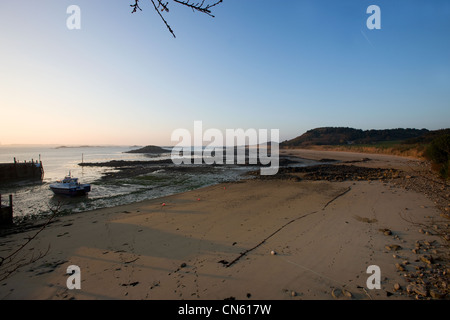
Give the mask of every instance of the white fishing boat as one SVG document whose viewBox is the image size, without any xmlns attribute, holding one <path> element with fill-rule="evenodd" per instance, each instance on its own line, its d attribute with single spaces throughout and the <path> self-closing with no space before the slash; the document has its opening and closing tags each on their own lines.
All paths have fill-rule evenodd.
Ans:
<svg viewBox="0 0 450 320">
<path fill-rule="evenodd" d="M 72 177 L 70 174 L 63 179 L 54 183 L 49 186 L 52 191 L 56 194 L 66 195 L 71 196 L 75 196 L 84 195 L 91 191 L 91 184 L 81 184 L 77 178 Z"/>
</svg>

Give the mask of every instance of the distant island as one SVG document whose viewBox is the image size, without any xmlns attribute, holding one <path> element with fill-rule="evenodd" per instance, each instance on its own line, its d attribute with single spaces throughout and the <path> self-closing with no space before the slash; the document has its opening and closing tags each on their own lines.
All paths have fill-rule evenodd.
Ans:
<svg viewBox="0 0 450 320">
<path fill-rule="evenodd" d="M 124 152 L 127 153 L 148 153 L 157 154 L 168 153 L 169 151 L 158 146 L 150 145 L 137 149 Z"/>
<path fill-rule="evenodd" d="M 81 146 L 59 146 L 54 148 L 56 149 L 73 148 L 99 148 L 103 146 L 95 146 L 87 145 L 83 145 Z"/>
</svg>

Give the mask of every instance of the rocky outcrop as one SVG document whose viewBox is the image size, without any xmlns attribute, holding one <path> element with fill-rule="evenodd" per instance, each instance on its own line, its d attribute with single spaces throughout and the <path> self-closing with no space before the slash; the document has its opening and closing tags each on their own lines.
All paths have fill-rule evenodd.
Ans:
<svg viewBox="0 0 450 320">
<path fill-rule="evenodd" d="M 124 152 L 127 153 L 146 153 L 157 154 L 168 153 L 171 151 L 162 148 L 158 146 L 150 145 L 137 149 Z"/>
</svg>

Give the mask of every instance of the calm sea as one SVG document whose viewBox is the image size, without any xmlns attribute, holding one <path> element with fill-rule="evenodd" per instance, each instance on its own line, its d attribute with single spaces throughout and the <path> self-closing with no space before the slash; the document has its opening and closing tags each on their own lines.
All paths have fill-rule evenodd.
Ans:
<svg viewBox="0 0 450 320">
<path fill-rule="evenodd" d="M 154 172 L 140 177 L 113 179 L 100 179 L 104 174 L 115 169 L 104 167 L 94 167 L 78 166 L 82 162 L 106 162 L 112 160 L 143 160 L 148 161 L 166 159 L 170 159 L 170 152 L 152 158 L 143 154 L 123 153 L 137 147 L 120 147 L 116 146 L 98 147 L 81 147 L 59 148 L 55 146 L 34 146 L 30 147 L 16 146 L 0 146 L 0 163 L 12 163 L 15 157 L 19 161 L 41 160 L 45 171 L 43 182 L 25 182 L 10 184 L 0 183 L 0 191 L 3 203 L 8 202 L 8 195 L 13 194 L 14 210 L 14 215 L 17 220 L 39 217 L 50 213 L 50 209 L 58 203 L 62 203 L 61 211 L 67 214 L 106 207 L 110 207 L 182 192 L 227 181 L 238 180 L 248 168 L 219 168 L 199 174 L 194 172 L 179 170 L 172 171 L 163 166 Z M 49 184 L 64 177 L 70 172 L 73 177 L 78 177 L 81 183 L 91 183 L 92 190 L 87 196 L 70 198 L 56 195 L 49 189 Z"/>
</svg>

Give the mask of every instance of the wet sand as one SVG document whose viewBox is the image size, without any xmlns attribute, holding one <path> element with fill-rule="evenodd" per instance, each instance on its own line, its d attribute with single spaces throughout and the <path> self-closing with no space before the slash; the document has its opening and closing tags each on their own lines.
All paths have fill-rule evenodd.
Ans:
<svg viewBox="0 0 450 320">
<path fill-rule="evenodd" d="M 318 160 L 327 158 L 348 161 L 346 165 L 403 170 L 404 174 L 395 179 L 329 181 L 300 179 L 255 179 L 217 185 L 162 198 L 111 208 L 101 209 L 57 218 L 10 261 L 4 261 L 0 271 L 14 270 L 0 285 L 0 299 L 143 299 L 162 300 L 199 299 L 220 300 L 230 298 L 246 300 L 347 299 L 412 299 L 429 297 L 434 290 L 431 285 L 422 297 L 416 292 L 408 275 L 427 265 L 421 257 L 433 255 L 433 265 L 448 266 L 447 253 L 442 237 L 431 229 L 442 230 L 449 221 L 442 216 L 442 210 L 424 193 L 403 186 L 397 182 L 424 169 L 418 160 L 389 156 L 303 150 L 281 150 L 284 154 Z M 40 229 L 36 228 L 1 237 L 0 256 L 5 257 L 23 244 Z M 66 285 L 69 265 L 78 265 L 81 271 L 81 290 L 69 290 Z M 381 271 L 381 289 L 369 289 L 367 267 L 377 264 Z M 41 254 L 43 258 L 28 262 Z"/>
</svg>

